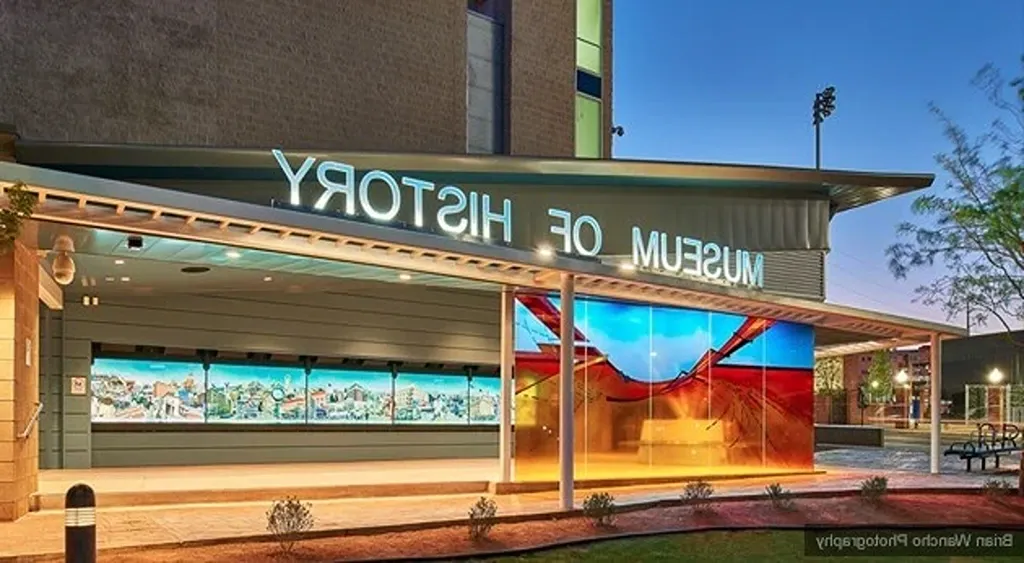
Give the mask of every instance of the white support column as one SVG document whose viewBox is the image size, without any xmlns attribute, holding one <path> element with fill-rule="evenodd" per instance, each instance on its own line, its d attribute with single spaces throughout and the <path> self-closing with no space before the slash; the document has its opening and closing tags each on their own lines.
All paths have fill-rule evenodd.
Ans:
<svg viewBox="0 0 1024 563">
<path fill-rule="evenodd" d="M 515 342 L 514 318 L 515 304 L 514 288 L 505 286 L 502 290 L 501 295 L 500 364 L 500 377 L 501 383 L 500 394 L 499 458 L 501 470 L 500 482 L 505 483 L 511 482 L 513 478 L 513 430 L 512 409 L 515 400 L 513 382 L 514 358 Z"/>
<path fill-rule="evenodd" d="M 574 278 L 572 274 L 562 273 L 561 277 L 560 292 L 560 307 L 561 311 L 560 330 L 559 411 L 560 415 L 559 434 L 559 455 L 560 473 L 559 488 L 561 509 L 567 511 L 574 508 L 574 363 L 575 333 L 574 310 Z"/>
<path fill-rule="evenodd" d="M 930 361 L 930 405 L 931 417 L 930 432 L 930 472 L 937 475 L 940 471 L 941 449 L 941 428 L 942 366 L 941 339 L 938 334 L 933 334 L 931 338 L 930 349 L 931 356 Z"/>
</svg>

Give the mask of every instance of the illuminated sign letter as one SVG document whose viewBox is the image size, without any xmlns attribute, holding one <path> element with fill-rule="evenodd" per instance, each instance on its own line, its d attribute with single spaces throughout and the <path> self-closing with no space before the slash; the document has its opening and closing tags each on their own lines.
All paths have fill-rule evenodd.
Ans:
<svg viewBox="0 0 1024 563">
<path fill-rule="evenodd" d="M 665 270 L 671 273 L 677 273 L 681 271 L 683 255 L 682 250 L 682 237 L 676 235 L 673 246 L 669 244 L 669 236 L 665 233 L 660 233 L 660 255 L 661 267 Z M 674 260 L 670 260 L 669 255 L 669 248 L 675 248 Z"/>
<path fill-rule="evenodd" d="M 572 232 L 573 243 L 577 252 L 583 256 L 595 256 L 599 254 L 603 244 L 603 235 L 599 222 L 592 216 L 588 215 L 584 215 L 573 221 L 573 234 Z M 594 240 L 591 249 L 584 248 L 582 241 L 581 232 L 583 225 L 589 225 L 593 233 Z"/>
<path fill-rule="evenodd" d="M 413 188 L 414 204 L 414 225 L 418 228 L 424 228 L 423 192 L 427 191 L 434 191 L 435 185 L 431 182 L 425 181 L 410 177 L 402 177 L 402 184 Z"/>
<path fill-rule="evenodd" d="M 491 222 L 502 224 L 502 240 L 506 243 L 511 243 L 512 219 L 512 202 L 508 199 L 502 200 L 502 211 L 498 213 L 490 211 L 490 196 L 486 194 L 482 194 L 483 228 L 483 237 L 486 239 L 491 239 Z"/>
<path fill-rule="evenodd" d="M 712 243 L 705 243 L 703 249 L 704 253 L 703 266 L 703 275 L 708 278 L 718 280 L 722 274 L 722 268 L 720 263 L 722 258 L 722 249 L 718 244 Z"/>
<path fill-rule="evenodd" d="M 302 180 L 312 167 L 315 162 L 315 157 L 307 157 L 297 171 L 293 171 L 282 151 L 273 148 L 272 153 L 289 182 L 290 192 L 290 204 L 294 206 L 301 206 L 300 184 Z"/>
<path fill-rule="evenodd" d="M 642 231 L 639 227 L 634 226 L 632 230 L 632 257 L 634 265 L 641 268 L 654 269 L 659 269 L 659 255 L 658 251 L 659 241 L 659 232 L 652 229 L 647 242 L 648 246 L 644 250 Z"/>
<path fill-rule="evenodd" d="M 743 272 L 743 283 L 754 287 L 763 288 L 763 281 L 764 259 L 763 254 L 757 252 L 753 256 L 753 261 L 751 261 L 751 253 L 746 250 L 742 251 L 744 267 Z"/>
<path fill-rule="evenodd" d="M 387 222 L 394 220 L 397 216 L 400 210 L 401 202 L 401 195 L 398 184 L 390 174 L 380 170 L 372 170 L 364 175 L 359 184 L 359 194 L 360 204 L 364 213 L 372 219 L 380 221 Z M 385 211 L 379 211 L 372 206 L 369 196 L 369 189 L 375 179 L 384 183 L 389 189 L 391 193 L 391 207 Z"/>
<path fill-rule="evenodd" d="M 703 244 L 700 240 L 685 237 L 682 241 L 684 245 L 694 248 L 694 252 L 688 252 L 683 254 L 683 258 L 694 263 L 694 267 L 688 267 L 684 268 L 683 273 L 692 276 L 701 276 L 702 272 Z"/>
<path fill-rule="evenodd" d="M 317 167 L 317 178 L 324 191 L 314 204 L 314 210 L 324 210 L 334 194 L 339 193 L 345 195 L 345 215 L 355 215 L 355 202 L 354 183 L 355 169 L 350 165 L 333 161 L 324 161 Z M 343 176 L 345 181 L 335 182 L 327 177 L 327 172 L 340 172 Z"/>
<path fill-rule="evenodd" d="M 722 250 L 722 256 L 724 275 L 726 279 L 729 283 L 736 284 L 741 280 L 743 271 L 743 260 L 742 251 L 736 251 L 725 245 Z M 732 254 L 732 259 L 729 258 Z M 733 270 L 730 272 L 730 267 Z"/>
<path fill-rule="evenodd" d="M 548 216 L 561 219 L 561 225 L 550 225 L 550 233 L 562 236 L 563 240 L 562 248 L 564 253 L 571 253 L 572 249 L 572 243 L 570 230 L 571 220 L 571 215 L 568 211 L 552 208 L 548 208 Z"/>
<path fill-rule="evenodd" d="M 441 229 L 449 234 L 460 235 L 464 233 L 468 225 L 467 218 L 461 218 L 457 223 L 451 224 L 447 218 L 448 216 L 460 213 L 466 209 L 467 201 L 466 195 L 460 188 L 453 186 L 445 186 L 439 190 L 437 196 L 439 200 L 444 200 L 452 196 L 457 201 L 442 206 L 438 209 L 437 216 L 437 222 Z"/>
</svg>

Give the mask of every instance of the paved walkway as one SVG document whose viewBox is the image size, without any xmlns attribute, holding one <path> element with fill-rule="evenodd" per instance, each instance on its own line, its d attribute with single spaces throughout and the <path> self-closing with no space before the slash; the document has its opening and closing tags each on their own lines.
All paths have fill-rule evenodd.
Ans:
<svg viewBox="0 0 1024 563">
<path fill-rule="evenodd" d="M 265 533 L 265 516 L 268 502 L 178 506 L 109 508 L 98 510 L 97 534 L 100 549 L 247 536 Z M 818 467 L 827 470 L 825 474 L 771 479 L 715 482 L 716 496 L 730 496 L 762 493 L 768 481 L 777 481 L 793 492 L 855 490 L 868 475 L 885 474 L 892 488 L 918 488 L 979 486 L 994 474 L 967 474 L 959 470 L 955 473 L 936 475 L 884 467 L 891 450 L 836 450 L 828 453 L 845 467 Z M 451 495 L 447 496 L 336 500 L 312 502 L 316 520 L 315 529 L 359 528 L 465 518 L 469 507 L 476 499 L 476 495 Z M 45 511 L 31 514 L 15 523 L 0 523 L 0 557 L 62 552 L 63 544 L 63 514 L 59 511 Z M 495 497 L 502 515 L 538 513 L 557 510 L 557 492 Z M 679 497 L 681 487 L 660 485 L 611 490 L 619 505 Z M 914 456 L 920 452 L 909 452 L 901 462 L 902 467 L 916 468 L 923 463 L 927 468 L 927 457 Z M 577 494 L 577 503 L 588 493 Z"/>
</svg>

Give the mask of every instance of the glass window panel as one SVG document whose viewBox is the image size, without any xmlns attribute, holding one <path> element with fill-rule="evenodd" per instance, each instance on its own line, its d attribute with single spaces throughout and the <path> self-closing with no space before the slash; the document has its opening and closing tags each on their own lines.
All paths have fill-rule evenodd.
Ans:
<svg viewBox="0 0 1024 563">
<path fill-rule="evenodd" d="M 470 402 L 469 411 L 470 423 L 475 424 L 495 425 L 499 423 L 500 409 L 500 398 L 501 380 L 497 377 L 483 377 L 477 376 L 470 381 Z"/>
<path fill-rule="evenodd" d="M 197 363 L 158 361 L 154 360 L 97 358 L 91 367 L 91 419 L 95 422 L 203 422 L 205 399 L 205 372 L 202 365 Z"/>
<path fill-rule="evenodd" d="M 467 406 L 469 390 L 467 376 L 400 373 L 395 382 L 395 422 L 407 424 L 468 424 Z"/>
<path fill-rule="evenodd" d="M 579 478 L 605 478 L 756 474 L 768 468 L 807 469 L 813 466 L 813 375 L 806 358 L 814 353 L 810 327 L 741 316 L 578 296 L 574 324 L 579 331 L 574 378 L 576 472 Z M 516 371 L 515 462 L 517 481 L 553 480 L 558 474 L 559 351 L 557 333 L 562 309 L 557 294 L 545 295 L 524 292 L 516 294 Z"/>
<path fill-rule="evenodd" d="M 598 75 L 602 75 L 601 58 L 601 48 L 588 42 L 576 39 L 576 59 L 578 67 L 585 69 Z"/>
<path fill-rule="evenodd" d="M 601 120 L 601 102 L 577 94 L 576 99 L 576 119 L 575 128 L 576 158 L 600 158 L 602 149 Z"/>
<path fill-rule="evenodd" d="M 258 366 L 243 364 L 218 364 L 210 367 L 208 379 L 209 384 L 207 421 L 212 422 L 239 423 L 268 423 L 305 422 L 306 409 L 305 402 L 305 373 L 303 367 L 279 366 Z"/>
<path fill-rule="evenodd" d="M 393 392 L 392 385 L 392 375 L 390 371 L 339 370 L 330 369 L 315 369 L 309 374 L 308 385 L 308 419 L 310 423 L 390 424 L 392 420 Z"/>
<path fill-rule="evenodd" d="M 602 6 L 603 0 L 577 0 L 577 37 L 599 46 L 602 44 Z"/>
</svg>

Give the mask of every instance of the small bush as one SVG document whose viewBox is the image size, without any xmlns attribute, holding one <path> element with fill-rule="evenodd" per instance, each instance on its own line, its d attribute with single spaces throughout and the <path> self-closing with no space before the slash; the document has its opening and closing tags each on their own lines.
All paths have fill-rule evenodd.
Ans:
<svg viewBox="0 0 1024 563">
<path fill-rule="evenodd" d="M 881 504 L 888 491 L 888 479 L 883 476 L 874 476 L 862 481 L 860 488 L 861 495 L 864 500 L 872 504 Z"/>
<path fill-rule="evenodd" d="M 982 491 L 986 497 L 996 500 L 1001 499 L 1009 495 L 1012 491 L 1012 486 L 1010 482 L 1002 479 L 990 479 L 983 484 Z"/>
<path fill-rule="evenodd" d="M 784 488 L 778 483 L 773 483 L 765 487 L 768 498 L 776 509 L 789 511 L 794 510 L 796 506 L 792 498 L 791 492 Z"/>
<path fill-rule="evenodd" d="M 266 515 L 267 521 L 267 530 L 275 537 L 283 552 L 290 553 L 302 533 L 310 530 L 313 526 L 315 521 L 311 511 L 312 506 L 308 503 L 303 503 L 293 496 L 282 500 L 275 501 Z"/>
<path fill-rule="evenodd" d="M 583 513 L 587 517 L 598 527 L 610 527 L 613 523 L 615 518 L 616 506 L 614 498 L 611 494 L 604 492 L 589 495 L 583 502 Z"/>
<path fill-rule="evenodd" d="M 479 541 L 485 539 L 488 535 L 494 526 L 497 513 L 497 505 L 495 501 L 485 497 L 481 497 L 469 510 L 469 534 L 472 541 Z"/>
<path fill-rule="evenodd" d="M 685 504 L 691 507 L 696 511 L 701 512 L 708 510 L 710 506 L 713 493 L 713 486 L 706 481 L 702 480 L 688 483 L 684 489 L 682 499 Z"/>
</svg>

